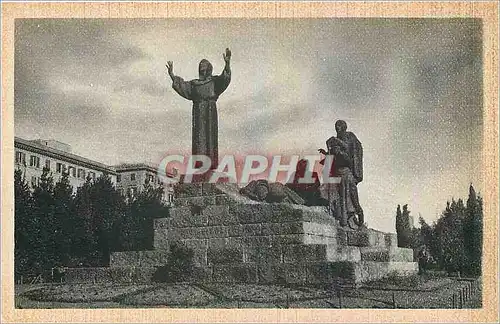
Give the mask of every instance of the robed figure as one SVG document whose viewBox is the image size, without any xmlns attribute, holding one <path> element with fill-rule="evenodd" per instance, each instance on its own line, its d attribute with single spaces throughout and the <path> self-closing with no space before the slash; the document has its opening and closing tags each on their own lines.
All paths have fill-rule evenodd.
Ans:
<svg viewBox="0 0 500 324">
<path fill-rule="evenodd" d="M 331 166 L 324 166 L 330 168 L 330 176 L 336 177 L 340 177 L 340 183 L 332 185 L 328 185 L 327 198 L 330 202 L 331 209 L 342 226 L 347 225 L 350 220 L 358 227 L 364 224 L 364 214 L 359 202 L 357 184 L 363 180 L 363 167 L 362 163 L 363 155 L 363 151 L 361 143 L 353 132 L 347 132 L 347 126 L 346 122 L 342 120 L 338 120 L 335 124 L 337 135 L 330 138 L 326 141 L 328 152 L 322 149 L 318 150 L 323 154 L 332 155 L 333 157 Z M 334 189 L 334 192 L 329 192 Z"/>
<path fill-rule="evenodd" d="M 230 63 L 231 53 L 227 48 L 223 55 L 225 66 L 221 74 L 217 76 L 212 75 L 213 69 L 212 64 L 206 59 L 201 60 L 199 64 L 199 78 L 190 81 L 186 81 L 173 73 L 173 62 L 169 61 L 167 64 L 168 73 L 173 82 L 172 87 L 181 96 L 193 102 L 192 111 L 192 155 L 204 155 L 209 157 L 211 161 L 211 169 L 216 169 L 218 162 L 218 119 L 216 102 L 219 96 L 225 91 L 229 84 L 231 79 Z"/>
</svg>

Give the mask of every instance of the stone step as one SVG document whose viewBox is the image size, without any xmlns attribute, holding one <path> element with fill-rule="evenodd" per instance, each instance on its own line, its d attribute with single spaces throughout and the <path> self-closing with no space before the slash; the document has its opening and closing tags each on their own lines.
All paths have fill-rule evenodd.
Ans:
<svg viewBox="0 0 500 324">
<path fill-rule="evenodd" d="M 249 263 L 229 264 L 219 264 L 195 268 L 190 279 L 199 282 L 256 283 L 267 284 L 272 283 L 285 284 L 311 284 L 344 285 L 349 284 L 354 285 L 373 280 L 381 279 L 389 274 L 410 275 L 418 273 L 418 264 L 414 262 L 380 262 L 360 261 L 356 262 L 343 261 L 339 262 L 305 262 L 297 264 L 288 263 L 268 264 Z M 67 268 L 65 274 L 65 283 L 149 283 L 165 277 L 163 272 L 167 270 L 163 267 L 116 267 L 112 268 Z"/>
<path fill-rule="evenodd" d="M 149 283 L 153 281 L 155 273 L 157 272 L 158 267 L 98 267 L 94 268 L 65 268 L 64 281 L 67 283 Z"/>
<path fill-rule="evenodd" d="M 309 245 L 297 244 L 287 245 L 263 246 L 245 246 L 239 247 L 235 246 L 229 247 L 208 247 L 206 250 L 207 259 L 205 264 L 201 263 L 197 265 L 207 265 L 245 263 L 270 264 L 282 263 L 293 264 L 297 264 L 307 262 L 329 262 L 348 261 L 352 262 L 361 261 L 361 256 L 359 248 L 351 247 L 344 247 L 336 248 L 335 246 L 324 244 L 313 244 Z"/>
<path fill-rule="evenodd" d="M 174 187 L 175 198 L 184 198 L 200 196 L 210 196 L 222 194 L 223 192 L 217 188 L 215 184 L 205 183 L 177 183 Z"/>
<path fill-rule="evenodd" d="M 397 249 L 362 248 L 347 246 L 338 246 L 323 244 L 291 244 L 285 245 L 277 244 L 273 246 L 259 245 L 250 246 L 239 243 L 232 244 L 224 242 L 222 246 L 218 245 L 210 245 L 203 240 L 187 241 L 185 245 L 194 251 L 194 264 L 201 266 L 216 264 L 241 263 L 245 262 L 256 263 L 294 263 L 311 262 L 362 261 L 385 262 L 393 261 L 402 262 L 413 262 L 413 254 L 411 249 L 395 248 Z M 168 250 L 112 252 L 110 256 L 110 267 L 147 267 L 162 266 L 167 264 Z"/>
<path fill-rule="evenodd" d="M 261 231 L 258 227 L 245 229 L 243 233 L 239 233 L 240 229 L 238 229 L 238 233 L 234 233 L 223 227 L 214 227 L 216 226 L 199 229 L 193 228 L 185 228 L 181 230 L 171 231 L 167 229 L 163 230 L 155 230 L 154 245 L 154 249 L 167 249 L 170 243 L 177 243 L 189 245 L 192 243 L 215 247 L 234 246 L 253 246 L 260 247 L 293 244 L 301 244 L 305 245 L 316 244 L 324 244 L 337 246 L 335 237 L 326 236 L 304 233 L 293 233 L 295 230 L 290 230 L 289 234 L 263 235 L 255 235 L 255 232 Z M 299 231 L 303 229 L 299 228 Z"/>
<path fill-rule="evenodd" d="M 354 262 L 361 261 L 384 262 L 413 262 L 413 254 L 411 249 L 395 248 L 397 249 L 373 248 L 362 248 L 350 246 L 339 246 L 324 244 L 292 244 L 288 245 L 262 246 L 242 246 L 220 247 L 207 247 L 207 264 L 219 264 L 245 262 L 256 263 L 289 263 L 318 262 L 332 262 L 347 261 Z"/>
<path fill-rule="evenodd" d="M 248 263 L 244 264 L 222 265 L 214 265 L 209 268 L 211 272 L 211 281 L 217 282 L 272 283 L 305 284 L 357 284 L 368 281 L 380 279 L 390 274 L 410 275 L 418 273 L 418 267 L 417 263 L 409 262 L 370 262 L 366 261 L 354 262 L 343 261 L 341 262 L 309 262 L 297 264 L 290 264 L 286 263 L 276 264 L 254 264 Z"/>
<path fill-rule="evenodd" d="M 390 261 L 403 262 L 413 262 L 413 249 L 392 247 L 392 248 L 365 247 L 364 247 L 360 248 L 361 256 L 361 260 L 365 261 L 386 262 Z"/>
<path fill-rule="evenodd" d="M 170 211 L 170 215 L 171 223 L 162 217 L 155 220 L 155 228 L 162 227 L 179 227 L 202 226 L 246 224 L 305 222 L 336 226 L 336 221 L 326 213 L 323 208 L 310 207 L 286 204 L 272 204 L 265 203 L 261 204 L 227 205 L 214 205 L 198 206 L 194 205 L 173 207 Z"/>
<path fill-rule="evenodd" d="M 179 207 L 191 206 L 195 206 L 204 207 L 210 205 L 228 205 L 234 203 L 229 196 L 225 194 L 217 194 L 219 195 L 202 196 L 198 196 L 186 197 L 176 198 L 174 201 L 174 206 Z"/>
<path fill-rule="evenodd" d="M 163 250 L 141 251 L 134 251 L 112 252 L 110 255 L 110 267 L 114 268 L 117 267 L 152 267 L 165 265 L 167 263 L 168 249 L 161 249 Z"/>
</svg>

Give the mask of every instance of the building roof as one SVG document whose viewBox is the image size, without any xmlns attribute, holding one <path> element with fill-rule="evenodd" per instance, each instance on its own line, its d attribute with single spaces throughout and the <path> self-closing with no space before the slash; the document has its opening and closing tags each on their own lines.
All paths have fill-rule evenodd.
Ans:
<svg viewBox="0 0 500 324">
<path fill-rule="evenodd" d="M 114 167 L 117 173 L 125 172 L 140 171 L 145 170 L 143 171 L 148 171 L 152 172 L 156 174 L 158 173 L 158 166 L 155 165 L 150 163 L 121 163 L 123 164 L 115 165 Z M 167 173 L 166 177 L 174 177 L 174 175 L 170 173 Z"/>
<path fill-rule="evenodd" d="M 91 169 L 114 175 L 116 175 L 116 170 L 112 167 L 99 162 L 94 161 L 80 156 L 72 153 L 67 152 L 44 145 L 33 140 L 26 140 L 15 136 L 14 141 L 14 147 L 23 149 L 46 156 L 58 159 L 64 161 Z"/>
</svg>

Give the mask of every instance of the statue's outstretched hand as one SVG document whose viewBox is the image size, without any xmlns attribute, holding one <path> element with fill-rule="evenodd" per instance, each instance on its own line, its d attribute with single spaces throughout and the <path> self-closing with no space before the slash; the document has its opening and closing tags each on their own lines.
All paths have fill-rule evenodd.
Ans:
<svg viewBox="0 0 500 324">
<path fill-rule="evenodd" d="M 224 54 L 223 52 L 223 57 L 225 62 L 228 63 L 230 62 L 231 56 L 231 52 L 228 47 L 227 49 L 226 47 L 226 50 Z"/>
<path fill-rule="evenodd" d="M 318 149 L 318 152 L 324 155 L 328 154 L 327 153 L 324 149 L 320 148 L 322 149 Z"/>
<path fill-rule="evenodd" d="M 168 61 L 166 65 L 168 72 L 171 78 L 172 76 L 173 78 L 173 63 L 172 61 Z"/>
</svg>

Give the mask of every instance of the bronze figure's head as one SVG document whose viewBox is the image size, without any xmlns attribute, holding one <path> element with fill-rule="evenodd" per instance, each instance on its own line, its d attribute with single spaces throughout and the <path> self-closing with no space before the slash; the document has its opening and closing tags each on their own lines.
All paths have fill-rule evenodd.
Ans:
<svg viewBox="0 0 500 324">
<path fill-rule="evenodd" d="M 204 80 L 212 76 L 213 67 L 211 63 L 208 60 L 204 59 L 200 61 L 199 66 L 199 78 L 200 80 Z"/>
</svg>

